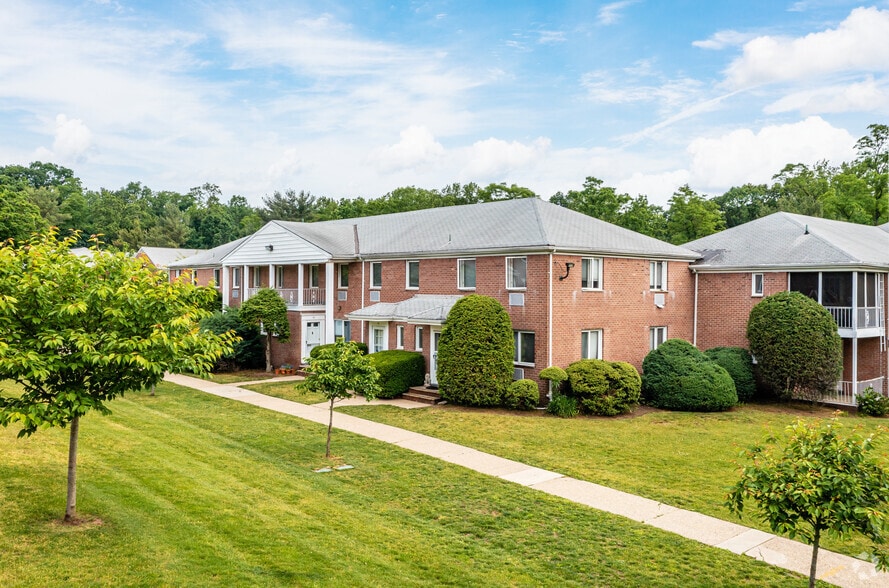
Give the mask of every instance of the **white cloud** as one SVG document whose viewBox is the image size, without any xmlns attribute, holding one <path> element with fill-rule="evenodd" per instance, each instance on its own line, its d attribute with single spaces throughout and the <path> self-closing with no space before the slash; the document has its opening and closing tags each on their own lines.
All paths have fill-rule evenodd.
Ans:
<svg viewBox="0 0 889 588">
<path fill-rule="evenodd" d="M 796 123 L 762 127 L 758 132 L 744 128 L 713 138 L 698 137 L 690 143 L 687 150 L 691 157 L 690 168 L 690 184 L 718 194 L 732 186 L 747 183 L 768 183 L 773 175 L 779 171 L 788 163 L 798 163 L 811 164 L 824 159 L 837 162 L 850 160 L 854 155 L 855 138 L 846 130 L 834 127 L 819 117 L 813 116 Z"/>
<path fill-rule="evenodd" d="M 56 118 L 56 128 L 52 151 L 65 161 L 76 161 L 81 160 L 91 146 L 92 142 L 92 134 L 89 128 L 79 119 L 70 119 L 64 114 L 58 114 Z"/>
<path fill-rule="evenodd" d="M 581 79 L 581 84 L 590 100 L 606 104 L 620 104 L 636 102 L 658 102 L 663 109 L 671 109 L 693 100 L 703 87 L 702 83 L 691 78 L 665 79 L 658 79 L 648 72 L 650 66 L 642 62 L 622 71 L 618 76 L 606 71 L 595 71 L 584 74 Z"/>
<path fill-rule="evenodd" d="M 280 155 L 267 169 L 267 175 L 270 180 L 276 182 L 294 176 L 303 168 L 303 163 L 296 148 L 286 148 Z"/>
<path fill-rule="evenodd" d="M 566 34 L 562 31 L 539 31 L 538 44 L 548 44 L 561 43 L 566 41 Z"/>
<path fill-rule="evenodd" d="M 419 165 L 431 163 L 440 158 L 444 153 L 444 147 L 436 141 L 432 133 L 425 126 L 413 125 L 401 131 L 399 142 L 372 152 L 370 158 L 382 171 L 390 171 L 401 170 L 414 167 Z"/>
<path fill-rule="evenodd" d="M 729 47 L 743 44 L 755 37 L 755 35 L 748 33 L 744 33 L 732 30 L 723 30 L 715 33 L 709 38 L 705 40 L 692 41 L 692 45 L 699 48 L 710 50 L 720 50 Z"/>
<path fill-rule="evenodd" d="M 689 182 L 690 174 L 688 170 L 680 169 L 667 171 L 647 173 L 641 172 L 635 172 L 628 178 L 618 181 L 615 186 L 618 192 L 626 193 L 634 197 L 641 194 L 647 196 L 651 204 L 665 205 L 677 188 Z"/>
<path fill-rule="evenodd" d="M 868 76 L 864 81 L 857 83 L 825 86 L 818 88 L 791 93 L 766 106 L 763 110 L 766 114 L 774 114 L 794 111 L 798 111 L 805 116 L 814 114 L 852 112 L 889 112 L 889 90 L 886 83 L 877 83 L 872 76 Z"/>
<path fill-rule="evenodd" d="M 623 0 L 607 4 L 601 7 L 598 12 L 598 16 L 597 20 L 600 25 L 611 25 L 617 23 L 623 16 L 622 11 L 626 8 L 638 2 L 640 0 Z"/>
<path fill-rule="evenodd" d="M 546 156 L 551 144 L 550 139 L 543 137 L 539 137 L 529 144 L 514 141 L 508 142 L 501 139 L 491 138 L 476 142 L 466 151 L 467 161 L 460 175 L 482 183 L 504 180 L 504 175 L 526 166 L 533 166 L 540 163 Z"/>
<path fill-rule="evenodd" d="M 743 50 L 743 55 L 733 61 L 726 70 L 726 80 L 730 87 L 743 88 L 767 83 L 806 80 L 816 77 L 841 72 L 889 72 L 889 11 L 875 8 L 855 8 L 838 27 L 796 38 L 761 36 L 746 43 Z"/>
</svg>

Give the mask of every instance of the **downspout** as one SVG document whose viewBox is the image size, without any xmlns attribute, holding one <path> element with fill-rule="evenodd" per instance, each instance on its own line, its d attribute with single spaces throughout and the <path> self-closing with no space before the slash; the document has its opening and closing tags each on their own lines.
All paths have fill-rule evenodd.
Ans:
<svg viewBox="0 0 889 588">
<path fill-rule="evenodd" d="M 692 270 L 694 274 L 695 278 L 694 285 L 694 297 L 693 320 L 693 340 L 692 342 L 695 347 L 697 347 L 698 313 L 698 282 L 699 274 L 694 270 Z"/>
<path fill-rule="evenodd" d="M 357 224 L 353 224 L 353 233 L 355 253 L 360 263 L 361 269 L 361 308 L 365 308 L 365 292 L 366 288 L 365 277 L 365 262 L 362 257 L 360 250 L 360 242 Z M 365 321 L 360 319 L 360 342 L 365 343 Z"/>
<path fill-rule="evenodd" d="M 552 269 L 553 261 L 553 251 L 549 255 L 548 287 L 549 291 L 548 300 L 548 347 L 547 366 L 553 365 L 553 279 L 553 273 Z M 550 393 L 550 401 L 551 399 L 551 391 Z"/>
</svg>

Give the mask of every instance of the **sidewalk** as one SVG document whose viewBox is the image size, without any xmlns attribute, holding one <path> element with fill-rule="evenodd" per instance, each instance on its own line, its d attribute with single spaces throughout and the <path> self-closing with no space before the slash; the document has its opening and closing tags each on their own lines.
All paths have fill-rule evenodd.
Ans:
<svg viewBox="0 0 889 588">
<path fill-rule="evenodd" d="M 388 443 L 597 509 L 622 516 L 705 544 L 748 556 L 808 576 L 811 554 L 810 546 L 734 523 L 670 506 L 648 499 L 485 453 L 477 450 L 410 431 L 340 413 L 333 420 L 336 428 Z M 208 393 L 326 425 L 329 417 L 326 405 L 309 406 L 253 392 L 234 385 L 224 385 L 187 376 L 167 374 L 167 381 Z M 818 561 L 818 579 L 847 588 L 889 586 L 889 574 L 877 572 L 872 563 L 820 549 Z M 387 404 L 410 405 L 419 408 L 427 405 L 403 401 L 381 401 Z"/>
</svg>

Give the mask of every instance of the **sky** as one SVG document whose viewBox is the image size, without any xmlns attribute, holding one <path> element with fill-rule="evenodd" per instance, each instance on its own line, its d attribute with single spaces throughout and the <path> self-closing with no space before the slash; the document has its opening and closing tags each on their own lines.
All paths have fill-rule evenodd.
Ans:
<svg viewBox="0 0 889 588">
<path fill-rule="evenodd" d="M 296 189 L 331 197 L 377 197 L 403 185 L 437 189 L 454 182 L 505 183 L 529 187 L 543 197 L 578 188 L 592 175 L 623 191 L 663 205 L 682 184 L 711 197 L 743 183 L 766 183 L 788 163 L 842 162 L 855 158 L 854 145 L 872 123 L 889 124 L 889 0 L 865 4 L 835 0 L 653 1 L 425 1 L 405 2 L 302 0 L 227 2 L 179 0 L 4 0 L 0 16 L 0 165 L 48 161 L 72 168 L 88 189 L 117 188 L 136 180 L 153 189 L 184 192 L 208 182 L 219 185 L 225 197 L 239 193 L 254 205 L 276 190 Z"/>
</svg>

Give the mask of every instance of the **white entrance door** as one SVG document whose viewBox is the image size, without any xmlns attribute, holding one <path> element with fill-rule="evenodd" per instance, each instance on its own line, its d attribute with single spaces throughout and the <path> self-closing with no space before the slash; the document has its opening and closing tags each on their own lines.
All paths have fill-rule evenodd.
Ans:
<svg viewBox="0 0 889 588">
<path fill-rule="evenodd" d="M 303 356 L 308 357 L 312 348 L 321 344 L 322 340 L 322 329 L 320 321 L 308 321 L 303 324 L 305 325 L 303 338 L 305 348 Z"/>
<path fill-rule="evenodd" d="M 382 351 L 386 349 L 386 324 L 372 324 L 370 328 L 370 353 Z"/>
<path fill-rule="evenodd" d="M 438 350 L 441 334 L 441 330 L 432 330 L 430 338 L 430 384 L 436 386 L 438 385 L 437 378 L 437 358 Z"/>
</svg>

